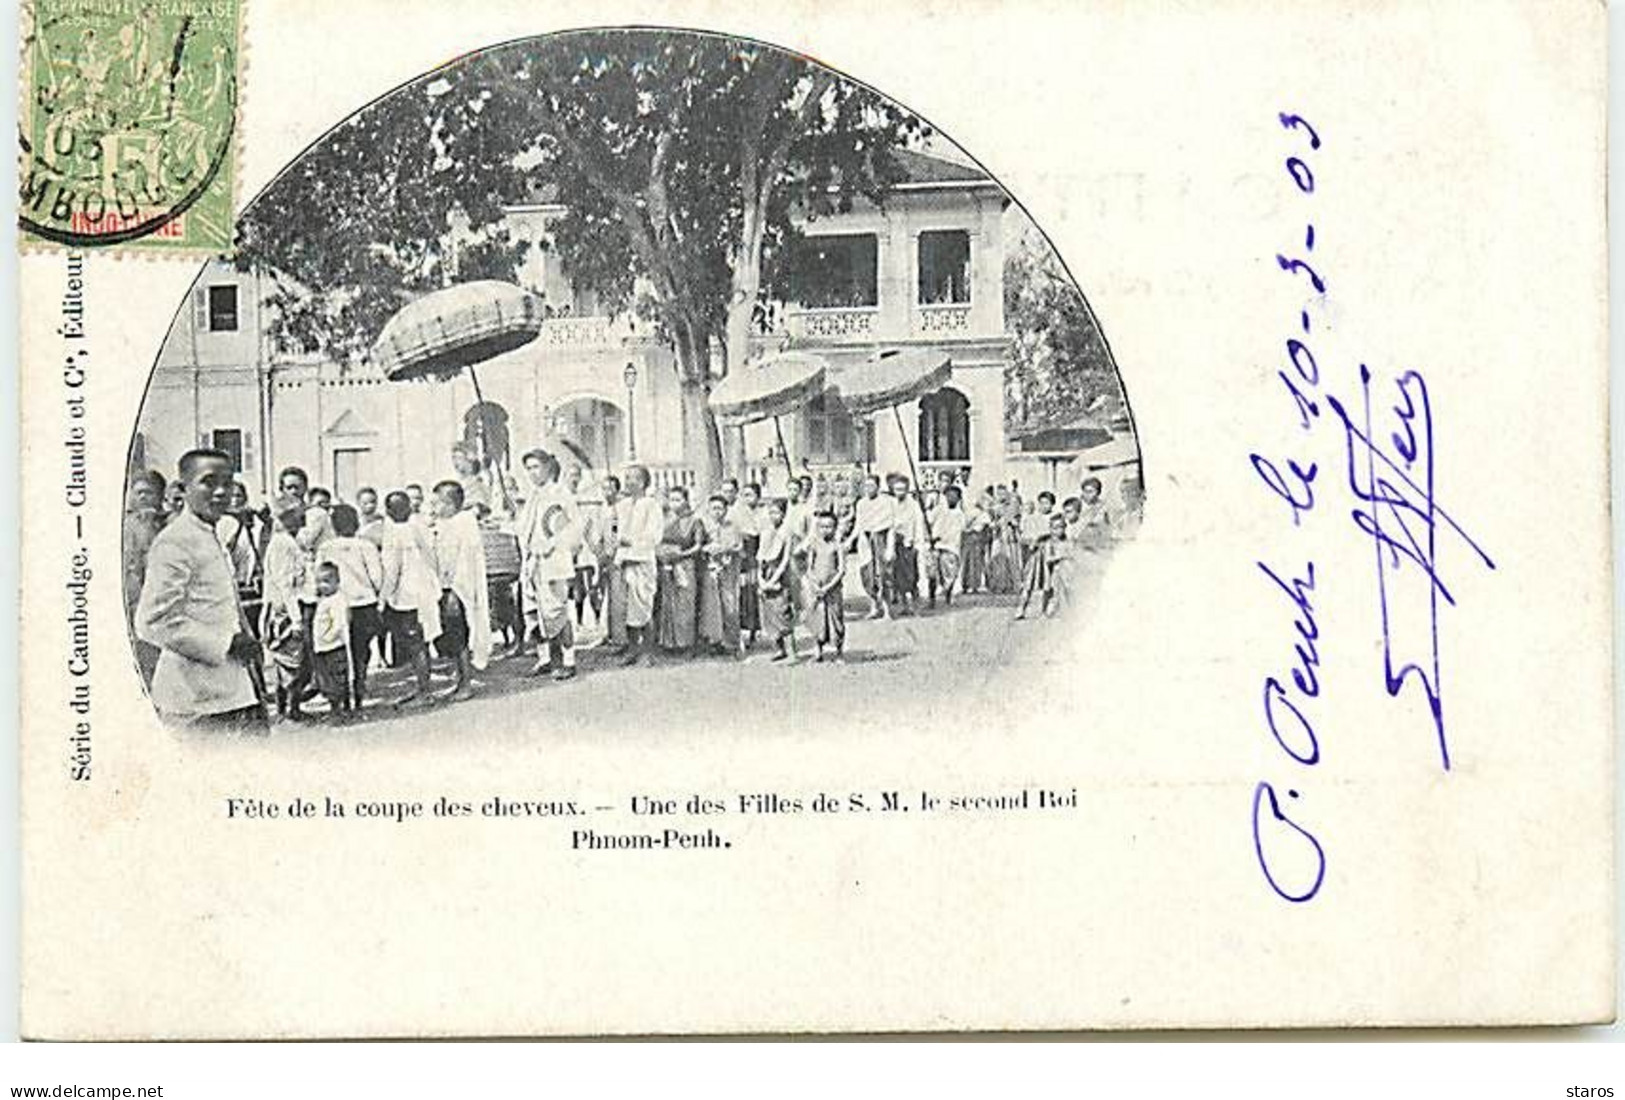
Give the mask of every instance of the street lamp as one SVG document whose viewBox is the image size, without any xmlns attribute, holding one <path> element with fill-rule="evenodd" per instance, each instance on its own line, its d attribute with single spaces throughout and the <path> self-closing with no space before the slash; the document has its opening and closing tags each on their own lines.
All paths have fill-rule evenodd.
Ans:
<svg viewBox="0 0 1625 1100">
<path fill-rule="evenodd" d="M 627 392 L 628 456 L 628 462 L 635 462 L 637 457 L 636 446 L 635 415 L 635 389 L 638 377 L 637 367 L 634 362 L 628 361 L 623 371 L 623 378 Z"/>
</svg>

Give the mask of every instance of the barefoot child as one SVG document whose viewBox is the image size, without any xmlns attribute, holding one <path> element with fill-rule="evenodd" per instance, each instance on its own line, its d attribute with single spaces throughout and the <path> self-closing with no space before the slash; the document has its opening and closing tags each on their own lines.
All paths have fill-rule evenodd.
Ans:
<svg viewBox="0 0 1625 1100">
<path fill-rule="evenodd" d="M 817 661 L 825 661 L 825 646 L 833 647 L 835 660 L 841 659 L 844 652 L 845 629 L 843 595 L 847 553 L 836 537 L 837 519 L 832 512 L 818 514 L 815 523 L 816 534 L 808 549 L 807 582 L 809 593 L 808 600 L 817 646 Z"/>
<path fill-rule="evenodd" d="M 1040 596 L 1040 613 L 1047 606 L 1051 591 L 1048 578 L 1048 569 L 1051 558 L 1047 551 L 1047 544 L 1050 537 L 1055 504 L 1055 494 L 1046 490 L 1038 494 L 1038 506 L 1036 511 L 1024 515 L 1020 522 L 1020 539 L 1022 548 L 1024 581 L 1023 599 L 1016 619 L 1025 619 L 1034 597 Z"/>
<path fill-rule="evenodd" d="M 1050 513 L 1050 527 L 1048 536 L 1041 546 L 1046 562 L 1045 576 L 1046 582 L 1041 611 L 1046 617 L 1054 617 L 1070 609 L 1073 605 L 1076 576 L 1078 547 L 1075 541 L 1067 537 L 1067 520 L 1064 513 Z"/>
</svg>

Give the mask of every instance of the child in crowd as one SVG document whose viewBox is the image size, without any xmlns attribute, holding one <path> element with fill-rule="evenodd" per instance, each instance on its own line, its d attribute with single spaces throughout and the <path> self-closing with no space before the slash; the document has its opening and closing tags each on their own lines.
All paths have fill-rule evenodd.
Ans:
<svg viewBox="0 0 1625 1100">
<path fill-rule="evenodd" d="M 1049 533 L 1041 547 L 1046 560 L 1045 578 L 1046 584 L 1041 603 L 1041 613 L 1048 617 L 1054 617 L 1071 608 L 1074 596 L 1077 545 L 1067 537 L 1067 521 L 1063 513 L 1051 513 Z"/>
<path fill-rule="evenodd" d="M 1050 559 L 1047 553 L 1047 543 L 1050 537 L 1055 504 L 1055 494 L 1046 490 L 1039 493 L 1036 509 L 1024 515 L 1020 525 L 1020 539 L 1022 551 L 1024 580 L 1022 602 L 1016 619 L 1025 619 L 1034 596 L 1040 596 L 1041 610 L 1048 603 L 1050 588 L 1047 574 Z"/>
<path fill-rule="evenodd" d="M 382 633 L 382 620 L 379 608 L 379 595 L 383 581 L 381 556 L 377 545 L 359 536 L 360 522 L 356 509 L 346 503 L 332 508 L 331 519 L 334 535 L 320 549 L 320 559 L 337 567 L 340 580 L 340 589 L 349 606 L 348 622 L 350 654 L 353 667 L 353 707 L 357 712 L 363 707 L 370 649 L 374 638 Z"/>
<path fill-rule="evenodd" d="M 299 504 L 290 502 L 278 509 L 264 556 L 262 618 L 260 636 L 270 657 L 278 716 L 294 721 L 303 721 L 302 701 L 311 676 L 307 639 L 304 635 L 301 596 L 306 591 L 307 557 L 297 540 L 304 523 L 304 508 Z"/>
<path fill-rule="evenodd" d="M 346 721 L 353 711 L 355 670 L 351 659 L 349 603 L 341 588 L 339 567 L 330 560 L 318 565 L 316 575 L 317 605 L 310 642 L 316 686 L 330 704 L 330 721 Z"/>
<path fill-rule="evenodd" d="M 774 499 L 765 506 L 767 523 L 761 534 L 757 551 L 760 621 L 762 631 L 777 644 L 778 652 L 771 660 L 793 662 L 797 659 L 794 636 L 794 605 L 791 595 L 793 580 L 791 542 L 787 525 L 787 504 L 782 500 Z"/>
<path fill-rule="evenodd" d="M 552 503 L 541 516 L 540 529 L 531 541 L 532 564 L 536 577 L 533 587 L 538 637 L 538 655 L 536 663 L 527 675 L 534 677 L 550 673 L 554 680 L 570 680 L 577 675 L 574 626 L 570 614 L 573 595 L 573 573 L 580 525 L 566 503 Z"/>
<path fill-rule="evenodd" d="M 1061 507 L 1055 514 L 1061 516 L 1064 520 L 1067 539 L 1076 541 L 1079 536 L 1079 526 L 1082 508 L 1081 502 L 1078 497 L 1068 497 L 1061 503 Z"/>
<path fill-rule="evenodd" d="M 385 510 L 388 520 L 382 535 L 382 582 L 380 590 L 384 628 L 389 632 L 392 661 L 397 666 L 411 666 L 415 677 L 415 689 L 394 702 L 398 708 L 427 702 L 430 678 L 426 644 L 437 640 L 441 633 L 439 613 L 440 588 L 438 567 L 435 561 L 432 540 L 426 528 L 416 521 L 409 495 L 396 490 L 385 497 Z"/>
<path fill-rule="evenodd" d="M 377 490 L 370 487 L 363 487 L 356 492 L 356 506 L 358 514 L 358 536 L 368 541 L 381 550 L 382 534 L 385 522 L 385 518 L 380 508 L 380 502 Z"/>
<path fill-rule="evenodd" d="M 1070 536 L 1085 550 L 1091 552 L 1101 552 L 1108 549 L 1112 541 L 1111 520 L 1102 497 L 1102 483 L 1098 478 L 1090 477 L 1081 482 L 1080 497 L 1069 499 L 1068 504 L 1076 503 L 1076 512 L 1069 520 Z"/>
<path fill-rule="evenodd" d="M 808 549 L 807 578 L 809 607 L 813 616 L 818 662 L 826 660 L 826 646 L 832 647 L 834 660 L 841 660 L 844 653 L 845 628 L 843 598 L 843 588 L 846 566 L 846 552 L 837 539 L 837 518 L 831 512 L 821 512 L 815 520 L 815 536 Z"/>
</svg>

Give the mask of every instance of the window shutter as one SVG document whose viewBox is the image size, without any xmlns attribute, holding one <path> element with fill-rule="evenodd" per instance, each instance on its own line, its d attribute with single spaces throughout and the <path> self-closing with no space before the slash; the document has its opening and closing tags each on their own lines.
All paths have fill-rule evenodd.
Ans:
<svg viewBox="0 0 1625 1100">
<path fill-rule="evenodd" d="M 194 327 L 195 331 L 207 333 L 209 326 L 207 290 L 204 286 L 200 285 L 193 289 Z"/>
</svg>

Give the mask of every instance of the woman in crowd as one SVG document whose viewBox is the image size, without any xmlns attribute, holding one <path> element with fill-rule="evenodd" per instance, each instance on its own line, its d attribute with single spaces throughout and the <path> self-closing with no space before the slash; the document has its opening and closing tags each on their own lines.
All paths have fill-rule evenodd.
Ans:
<svg viewBox="0 0 1625 1100">
<path fill-rule="evenodd" d="M 703 546 L 702 524 L 692 513 L 687 489 L 674 485 L 668 490 L 665 524 L 655 558 L 659 567 L 655 639 L 660 647 L 670 652 L 690 653 L 695 645 L 697 629 L 697 561 Z"/>
<path fill-rule="evenodd" d="M 740 628 L 746 636 L 746 649 L 753 645 L 761 626 L 758 558 L 763 520 L 761 504 L 761 487 L 754 482 L 744 486 L 737 501 L 729 509 L 730 520 L 739 533 L 741 540 L 740 577 Z"/>
<path fill-rule="evenodd" d="M 991 503 L 991 489 L 976 497 L 966 518 L 965 530 L 962 539 L 962 570 L 961 574 L 962 590 L 965 594 L 978 594 L 985 590 L 987 560 L 992 534 Z"/>
<path fill-rule="evenodd" d="M 991 535 L 986 566 L 986 589 L 989 593 L 1002 595 L 1018 593 L 1022 584 L 1019 534 L 1020 502 L 1003 486 L 997 486 L 994 491 L 990 520 Z"/>
<path fill-rule="evenodd" d="M 698 635 L 718 654 L 738 657 L 741 651 L 740 606 L 741 562 L 743 539 L 729 514 L 726 496 L 718 493 L 707 501 L 707 516 L 703 526 L 704 538 L 702 559 L 699 563 L 699 594 Z"/>
</svg>

